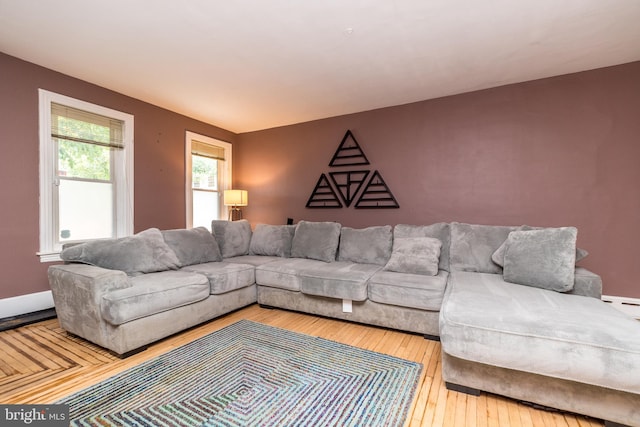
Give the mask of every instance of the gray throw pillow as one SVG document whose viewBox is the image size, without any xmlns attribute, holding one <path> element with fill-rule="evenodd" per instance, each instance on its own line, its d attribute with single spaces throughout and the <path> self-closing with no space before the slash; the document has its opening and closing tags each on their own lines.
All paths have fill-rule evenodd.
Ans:
<svg viewBox="0 0 640 427">
<path fill-rule="evenodd" d="M 291 256 L 291 246 L 296 227 L 293 225 L 277 225 L 257 224 L 255 229 L 252 234 L 249 251 L 249 255 L 275 256 L 287 258 Z"/>
<path fill-rule="evenodd" d="M 336 255 L 339 242 L 341 226 L 339 223 L 331 222 L 315 222 L 301 221 L 297 224 L 296 229 L 292 242 L 292 251 L 291 256 L 297 258 L 305 258 L 318 260 L 326 262 L 332 262 L 336 260 Z"/>
<path fill-rule="evenodd" d="M 515 231 L 509 234 L 507 241 L 504 258 L 504 280 L 508 282 L 562 292 L 570 291 L 574 285 L 577 228 L 573 227 L 562 227 L 528 231 Z"/>
<path fill-rule="evenodd" d="M 203 263 L 211 262 L 222 261 L 222 258 L 218 244 L 212 234 L 205 227 L 198 227 L 193 229 L 184 229 L 166 230 L 162 231 L 164 239 L 168 246 L 173 250 L 180 262 L 181 266 L 186 266 Z"/>
<path fill-rule="evenodd" d="M 141 274 L 180 268 L 180 262 L 176 255 L 165 242 L 159 229 L 151 228 L 135 235 L 123 238 L 91 241 L 66 248 L 61 253 L 61 257 L 64 261 L 85 263 L 109 269 L 124 271 L 128 275 L 133 276 Z"/>
<path fill-rule="evenodd" d="M 504 253 L 506 248 L 507 240 L 505 240 L 502 244 L 492 255 L 492 259 L 495 263 L 501 267 L 504 267 Z M 587 257 L 589 253 L 585 250 L 580 248 L 576 248 L 576 263 Z M 540 230 L 544 228 L 538 227 L 533 227 L 525 225 L 521 225 L 516 231 L 521 231 Z"/>
<path fill-rule="evenodd" d="M 244 255 L 248 255 L 252 232 L 250 224 L 247 220 L 230 221 L 222 220 L 212 220 L 212 233 L 219 246 L 222 257 L 227 258 Z"/>
<path fill-rule="evenodd" d="M 394 238 L 411 237 L 430 237 L 435 238 L 441 241 L 442 245 L 440 253 L 439 268 L 441 270 L 450 271 L 450 240 L 451 232 L 449 223 L 435 223 L 430 225 L 413 225 L 399 224 L 394 227 Z"/>
<path fill-rule="evenodd" d="M 356 229 L 348 227 L 342 227 L 338 255 L 338 260 L 357 263 L 372 264 L 384 266 L 389 259 L 391 253 L 393 238 L 391 226 L 375 226 L 362 229 Z"/>
<path fill-rule="evenodd" d="M 393 244 L 393 248 L 391 256 L 383 270 L 405 273 L 434 276 L 438 274 L 438 268 L 440 253 L 442 242 L 438 239 L 427 237 L 407 237 L 403 238 L 395 238 Z"/>
</svg>

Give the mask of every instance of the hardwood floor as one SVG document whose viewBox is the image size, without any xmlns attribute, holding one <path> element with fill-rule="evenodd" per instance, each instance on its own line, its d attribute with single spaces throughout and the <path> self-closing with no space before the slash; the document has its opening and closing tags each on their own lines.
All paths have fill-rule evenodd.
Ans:
<svg viewBox="0 0 640 427">
<path fill-rule="evenodd" d="M 0 333 L 0 403 L 49 403 L 202 336 L 242 319 L 247 319 L 376 351 L 419 362 L 424 366 L 418 389 L 407 422 L 406 426 L 546 426 L 602 426 L 600 421 L 569 414 L 534 409 L 509 399 L 484 393 L 477 397 L 446 390 L 441 377 L 440 343 L 427 340 L 421 336 L 286 311 L 265 309 L 253 305 L 161 341 L 144 351 L 122 361 L 99 347 L 68 334 L 60 328 L 56 318 Z"/>
</svg>

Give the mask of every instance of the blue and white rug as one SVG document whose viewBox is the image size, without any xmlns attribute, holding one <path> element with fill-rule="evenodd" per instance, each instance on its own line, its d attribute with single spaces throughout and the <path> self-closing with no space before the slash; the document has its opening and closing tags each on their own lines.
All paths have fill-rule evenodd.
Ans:
<svg viewBox="0 0 640 427">
<path fill-rule="evenodd" d="M 422 370 L 422 364 L 358 348 L 249 321 L 243 320 L 155 358 L 57 402 L 70 405 L 71 426 L 374 426 L 403 426 Z"/>
</svg>

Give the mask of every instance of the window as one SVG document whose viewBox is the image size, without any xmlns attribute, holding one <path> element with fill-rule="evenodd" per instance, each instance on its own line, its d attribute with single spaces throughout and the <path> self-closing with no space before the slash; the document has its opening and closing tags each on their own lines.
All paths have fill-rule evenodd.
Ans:
<svg viewBox="0 0 640 427">
<path fill-rule="evenodd" d="M 42 262 L 59 260 L 59 253 L 64 243 L 93 239 L 129 236 L 133 231 L 133 117 L 134 116 L 40 89 L 39 93 L 40 99 L 40 250 L 39 255 Z"/>
<path fill-rule="evenodd" d="M 231 144 L 202 135 L 187 131 L 186 136 L 186 195 L 187 228 L 202 226 L 210 229 L 212 219 L 226 219 L 228 214 L 222 202 L 223 191 L 230 188 L 232 155 Z"/>
</svg>

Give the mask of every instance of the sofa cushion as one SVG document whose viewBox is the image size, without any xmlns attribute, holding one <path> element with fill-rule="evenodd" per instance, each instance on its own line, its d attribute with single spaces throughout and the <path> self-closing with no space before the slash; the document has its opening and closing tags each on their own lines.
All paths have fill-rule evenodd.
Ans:
<svg viewBox="0 0 640 427">
<path fill-rule="evenodd" d="M 304 269 L 311 268 L 321 265 L 327 264 L 323 261 L 299 258 L 291 258 L 289 259 L 281 259 L 260 265 L 256 266 L 256 283 L 261 286 L 265 286 L 294 291 L 300 291 L 301 277 L 298 273 Z"/>
<path fill-rule="evenodd" d="M 440 250 L 442 244 L 440 240 L 428 237 L 407 237 L 403 238 L 395 238 L 393 244 L 393 250 L 390 258 L 383 270 L 403 273 L 418 274 L 434 276 L 438 273 Z"/>
<path fill-rule="evenodd" d="M 367 299 L 367 283 L 371 276 L 381 269 L 381 267 L 373 264 L 362 264 L 347 262 L 336 262 L 328 264 L 316 265 L 309 268 L 302 269 L 298 274 L 300 278 L 300 291 L 306 294 L 346 300 L 363 301 Z"/>
<path fill-rule="evenodd" d="M 250 223 L 246 220 L 231 221 L 221 220 L 212 220 L 212 233 L 218 243 L 222 257 L 226 258 L 248 254 L 252 235 Z"/>
<path fill-rule="evenodd" d="M 247 264 L 255 266 L 254 267 L 269 263 L 274 261 L 278 261 L 282 259 L 282 257 L 276 256 L 251 255 L 243 255 L 241 256 L 227 258 L 223 261 L 231 263 Z"/>
<path fill-rule="evenodd" d="M 399 224 L 394 227 L 394 238 L 413 237 L 430 237 L 438 239 L 442 242 L 439 261 L 439 270 L 443 270 L 450 271 L 450 225 L 447 223 L 437 223 L 429 225 L 413 225 Z"/>
<path fill-rule="evenodd" d="M 506 248 L 507 240 L 505 240 L 502 244 L 492 255 L 492 260 L 501 267 L 504 267 L 504 253 Z M 584 259 L 589 255 L 588 251 L 580 248 L 576 248 L 576 263 Z M 519 227 L 514 231 L 521 231 L 540 230 L 544 228 L 540 227 L 532 227 L 525 225 Z"/>
<path fill-rule="evenodd" d="M 338 261 L 345 261 L 359 263 L 374 264 L 384 266 L 390 258 L 393 239 L 392 230 L 391 226 L 375 226 L 362 229 L 356 229 L 342 226 L 338 254 Z"/>
<path fill-rule="evenodd" d="M 127 288 L 114 290 L 103 295 L 100 308 L 102 316 L 106 321 L 114 325 L 119 325 L 137 319 L 203 300 L 209 296 L 209 283 L 206 277 L 198 274 L 180 271 L 167 271 L 141 275 L 129 279 L 132 286 Z"/>
<path fill-rule="evenodd" d="M 454 357 L 475 362 L 635 393 L 640 393 L 640 322 L 595 298 L 566 294 L 505 282 L 500 275 L 462 272 L 452 272 L 440 315 L 440 334 L 443 351 Z"/>
<path fill-rule="evenodd" d="M 213 262 L 188 266 L 179 271 L 187 271 L 197 273 L 206 276 L 209 281 L 211 294 L 216 295 L 225 293 L 253 285 L 255 282 L 255 267 L 251 265 L 225 262 Z"/>
<path fill-rule="evenodd" d="M 184 229 L 166 230 L 162 231 L 163 238 L 169 247 L 173 250 L 180 262 L 180 266 L 185 266 L 208 262 L 221 261 L 222 258 L 218 244 L 212 234 L 205 227 L 199 227 L 192 229 Z"/>
<path fill-rule="evenodd" d="M 305 258 L 328 262 L 332 262 L 336 260 L 336 255 L 339 242 L 341 225 L 334 222 L 315 222 L 301 221 L 297 224 L 292 243 L 292 249 L 291 256 L 298 258 Z"/>
<path fill-rule="evenodd" d="M 78 262 L 98 266 L 104 268 L 123 271 L 130 276 L 179 268 L 180 262 L 176 255 L 166 243 L 160 230 L 156 228 L 150 228 L 132 236 L 116 239 L 94 240 L 65 248 L 60 255 L 63 261 Z"/>
<path fill-rule="evenodd" d="M 577 229 L 573 227 L 562 227 L 528 231 L 515 231 L 509 234 L 504 257 L 504 279 L 509 282 L 562 292 L 572 290 L 574 283 Z"/>
<path fill-rule="evenodd" d="M 368 285 L 368 298 L 372 301 L 379 303 L 433 311 L 439 311 L 441 306 L 449 273 L 443 270 L 439 270 L 437 276 L 431 276 L 383 271 L 375 273 L 370 279 Z"/>
<path fill-rule="evenodd" d="M 291 256 L 291 248 L 293 236 L 295 232 L 295 226 L 291 225 L 277 225 L 257 224 L 251 238 L 249 250 L 249 255 L 277 256 L 287 258 Z"/>
<path fill-rule="evenodd" d="M 515 230 L 518 227 L 505 226 L 475 225 L 455 222 L 451 224 L 451 237 L 450 258 L 451 270 L 466 271 L 497 274 L 502 273 L 502 268 L 493 262 L 492 255 L 507 238 L 510 232 Z"/>
</svg>

